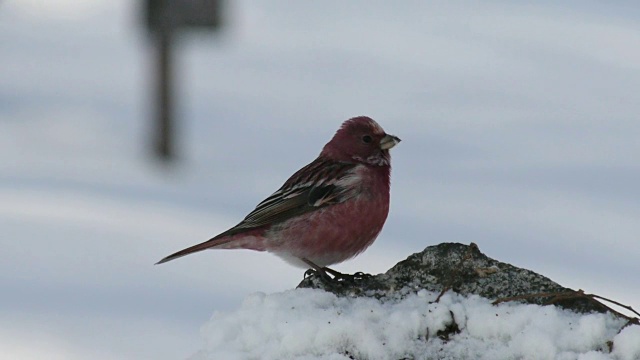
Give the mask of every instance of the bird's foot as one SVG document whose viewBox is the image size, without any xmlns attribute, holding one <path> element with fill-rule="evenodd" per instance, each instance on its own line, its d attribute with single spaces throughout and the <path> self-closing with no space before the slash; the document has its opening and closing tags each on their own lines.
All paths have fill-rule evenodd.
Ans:
<svg viewBox="0 0 640 360">
<path fill-rule="evenodd" d="M 333 275 L 333 281 L 354 282 L 368 278 L 372 276 L 371 274 L 367 274 L 362 272 L 357 272 L 353 274 L 347 274 L 341 273 L 332 269 L 325 267 L 324 270 L 329 274 Z"/>
<path fill-rule="evenodd" d="M 338 282 L 347 283 L 353 283 L 357 281 L 365 279 L 372 276 L 371 274 L 366 274 L 362 272 L 357 272 L 353 274 L 347 274 L 341 273 L 337 271 L 327 267 L 321 267 L 312 262 L 307 259 L 301 259 L 313 268 L 306 271 L 304 277 L 314 276 L 318 276 L 322 280 L 326 282 L 334 283 Z M 333 277 L 329 276 L 332 275 Z"/>
<path fill-rule="evenodd" d="M 333 278 L 326 273 L 323 269 L 315 269 L 311 268 L 311 269 L 306 270 L 304 274 L 304 275 L 305 280 L 306 278 L 316 276 L 325 282 L 329 282 L 333 281 Z"/>
<path fill-rule="evenodd" d="M 315 269 L 308 269 L 304 275 L 304 279 L 312 276 L 316 276 L 322 281 L 328 284 L 334 284 L 338 283 L 345 284 L 352 284 L 357 282 L 368 278 L 372 276 L 371 274 L 367 274 L 362 272 L 357 272 L 353 274 L 347 274 L 341 273 L 329 268 L 322 268 L 321 270 Z"/>
</svg>

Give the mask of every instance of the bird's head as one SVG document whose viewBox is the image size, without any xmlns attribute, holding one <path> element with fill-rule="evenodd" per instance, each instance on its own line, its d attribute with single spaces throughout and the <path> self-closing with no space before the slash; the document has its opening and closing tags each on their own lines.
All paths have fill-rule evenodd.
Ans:
<svg viewBox="0 0 640 360">
<path fill-rule="evenodd" d="M 334 136 L 324 147 L 320 155 L 337 161 L 354 162 L 358 162 L 371 165 L 384 166 L 388 166 L 390 160 L 389 149 L 393 147 L 400 142 L 399 138 L 393 135 L 386 134 L 382 128 L 377 122 L 370 118 L 365 116 L 360 116 L 348 120 L 343 123 Z"/>
</svg>

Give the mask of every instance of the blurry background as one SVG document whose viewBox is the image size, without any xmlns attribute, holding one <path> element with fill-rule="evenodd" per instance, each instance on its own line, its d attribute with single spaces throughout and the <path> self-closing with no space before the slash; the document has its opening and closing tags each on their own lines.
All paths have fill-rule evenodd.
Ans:
<svg viewBox="0 0 640 360">
<path fill-rule="evenodd" d="M 516 5 L 511 1 L 435 2 L 287 2 L 227 1 L 221 33 L 183 33 L 175 47 L 177 161 L 166 167 L 151 155 L 155 52 L 142 20 L 141 3 L 130 0 L 7 0 L 0 2 L 0 353 L 12 359 L 184 359 L 200 347 L 199 327 L 216 311 L 234 310 L 247 294 L 257 291 L 274 292 L 294 288 L 304 273 L 271 255 L 246 251 L 210 251 L 160 266 L 152 265 L 163 256 L 206 239 L 236 224 L 246 213 L 316 155 L 345 118 L 369 114 L 404 142 L 393 149 L 392 204 L 386 227 L 374 246 L 356 259 L 335 267 L 341 271 L 378 273 L 426 246 L 442 242 L 476 242 L 487 255 L 546 275 L 565 286 L 584 289 L 639 308 L 640 200 L 640 5 L 633 1 L 607 3 L 594 1 L 540 2 L 536 5 Z"/>
</svg>

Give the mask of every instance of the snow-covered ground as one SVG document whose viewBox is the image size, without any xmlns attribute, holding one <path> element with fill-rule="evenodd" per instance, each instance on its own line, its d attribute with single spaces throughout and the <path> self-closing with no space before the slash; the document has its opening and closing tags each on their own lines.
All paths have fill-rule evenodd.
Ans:
<svg viewBox="0 0 640 360">
<path fill-rule="evenodd" d="M 494 306 L 487 299 L 476 296 L 464 297 L 451 293 L 445 294 L 437 303 L 433 302 L 439 294 L 422 290 L 401 300 L 384 302 L 371 298 L 343 298 L 322 290 L 308 289 L 298 289 L 274 294 L 255 293 L 247 297 L 238 309 L 230 312 L 216 312 L 201 331 L 207 345 L 190 360 L 245 359 L 328 359 L 336 360 L 359 359 L 473 359 L 496 360 L 522 359 L 541 360 L 640 360 L 640 326 L 632 325 L 620 330 L 626 321 L 608 314 L 579 314 L 549 306 L 504 303 Z M 443 339 L 437 335 L 455 322 L 460 332 Z M 613 351 L 609 351 L 608 341 L 613 341 Z"/>
</svg>

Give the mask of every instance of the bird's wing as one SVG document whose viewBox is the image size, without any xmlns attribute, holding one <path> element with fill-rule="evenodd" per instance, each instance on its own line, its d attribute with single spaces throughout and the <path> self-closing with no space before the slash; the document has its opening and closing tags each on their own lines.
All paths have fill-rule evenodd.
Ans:
<svg viewBox="0 0 640 360">
<path fill-rule="evenodd" d="M 236 226 L 215 237 L 217 238 L 235 234 L 263 226 L 281 222 L 310 211 L 342 202 L 355 195 L 356 191 L 354 185 L 357 181 L 358 175 L 354 170 L 357 164 L 330 161 L 322 159 L 316 159 L 315 161 L 304 167 L 287 180 L 283 186 L 263 201 Z"/>
<path fill-rule="evenodd" d="M 329 161 L 319 158 L 297 172 L 278 190 L 262 202 L 239 224 L 207 241 L 190 247 L 163 258 L 157 264 L 164 263 L 192 253 L 197 252 L 223 244 L 231 238 L 224 237 L 242 233 L 284 221 L 307 212 L 342 202 L 358 194 L 358 183 L 360 178 L 356 170 L 356 164 L 336 162 Z"/>
</svg>

